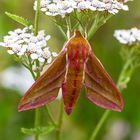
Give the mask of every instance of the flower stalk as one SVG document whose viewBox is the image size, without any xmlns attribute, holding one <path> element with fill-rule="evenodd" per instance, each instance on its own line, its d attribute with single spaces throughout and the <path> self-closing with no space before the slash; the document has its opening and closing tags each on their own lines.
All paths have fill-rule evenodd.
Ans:
<svg viewBox="0 0 140 140">
<path fill-rule="evenodd" d="M 38 29 L 39 25 L 38 27 L 39 23 L 39 19 L 40 5 L 40 0 L 37 0 L 37 9 L 35 13 L 35 19 L 34 26 L 35 30 L 34 28 L 34 34 L 37 35 L 38 33 Z"/>
<path fill-rule="evenodd" d="M 35 15 L 34 31 L 34 34 L 37 35 L 38 33 L 39 22 L 39 18 L 40 4 L 40 0 L 37 0 L 37 9 Z M 35 128 L 39 127 L 40 123 L 40 109 L 38 108 L 36 109 L 35 110 L 35 120 L 34 124 Z M 35 79 L 35 80 L 39 78 L 40 74 L 40 72 L 41 71 L 37 70 L 37 75 Z M 39 140 L 39 136 L 37 133 L 34 137 L 34 140 Z M 36 66 L 39 67 L 39 63 L 37 59 L 36 62 Z"/>
<path fill-rule="evenodd" d="M 39 127 L 40 123 L 40 109 L 36 109 L 35 112 L 35 128 Z M 37 133 L 34 138 L 34 140 L 39 140 L 39 135 Z"/>
<path fill-rule="evenodd" d="M 94 21 L 88 33 L 88 40 L 92 40 L 91 39 L 97 30 L 103 25 L 108 21 L 106 20 L 108 20 L 113 16 L 111 15 L 110 14 L 106 16 L 101 14 L 102 13 L 97 13 L 95 17 Z"/>
<path fill-rule="evenodd" d="M 61 101 L 60 110 L 59 118 L 58 123 L 56 134 L 56 140 L 61 140 L 61 132 L 63 120 L 64 112 L 64 111 L 63 107 L 64 109 L 63 105 L 63 101 Z"/>
<path fill-rule="evenodd" d="M 51 122 L 54 126 L 58 126 L 57 125 L 49 109 L 47 105 L 46 106 L 46 111 Z"/>
</svg>

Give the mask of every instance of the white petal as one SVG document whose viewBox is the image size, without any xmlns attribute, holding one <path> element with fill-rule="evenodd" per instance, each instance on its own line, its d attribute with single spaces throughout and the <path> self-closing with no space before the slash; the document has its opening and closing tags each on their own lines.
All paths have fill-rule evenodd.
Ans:
<svg viewBox="0 0 140 140">
<path fill-rule="evenodd" d="M 29 28 L 30 30 L 33 29 L 33 25 L 30 25 Z"/>
<path fill-rule="evenodd" d="M 11 55 L 14 54 L 14 51 L 10 50 L 6 51 Z"/>
<path fill-rule="evenodd" d="M 52 52 L 52 56 L 55 57 L 59 56 L 58 55 L 56 52 Z"/>
<path fill-rule="evenodd" d="M 4 42 L 0 42 L 0 46 L 4 47 L 5 45 L 5 43 Z"/>
<path fill-rule="evenodd" d="M 48 34 L 45 38 L 46 41 L 50 40 L 51 36 L 49 35 Z"/>
<path fill-rule="evenodd" d="M 46 12 L 48 10 L 45 8 L 41 8 L 42 13 L 43 12 Z"/>
<path fill-rule="evenodd" d="M 34 53 L 30 55 L 33 60 L 38 59 L 38 55 L 35 53 Z"/>
<path fill-rule="evenodd" d="M 50 57 L 47 61 L 47 62 L 49 65 L 52 61 L 52 57 Z"/>
<path fill-rule="evenodd" d="M 45 60 L 43 57 L 38 58 L 39 61 L 43 63 Z"/>
<path fill-rule="evenodd" d="M 123 5 L 122 9 L 125 11 L 129 11 L 129 7 L 127 5 Z"/>
<path fill-rule="evenodd" d="M 21 56 L 25 53 L 22 52 L 17 53 L 18 56 Z"/>
</svg>

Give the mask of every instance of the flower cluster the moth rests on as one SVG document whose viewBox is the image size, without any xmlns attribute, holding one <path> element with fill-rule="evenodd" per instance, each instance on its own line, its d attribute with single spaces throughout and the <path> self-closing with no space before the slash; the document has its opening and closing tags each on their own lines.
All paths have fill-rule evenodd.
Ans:
<svg viewBox="0 0 140 140">
<path fill-rule="evenodd" d="M 129 10 L 128 6 L 123 3 L 130 1 L 128 0 L 41 0 L 40 9 L 42 12 L 49 16 L 58 16 L 58 15 L 62 17 L 63 18 L 68 14 L 70 14 L 76 10 L 76 11 L 80 12 L 86 10 L 88 10 L 94 12 L 105 12 L 105 11 L 109 13 L 114 15 L 118 13 L 121 10 L 127 11 Z M 34 10 L 38 9 L 37 8 L 37 0 L 35 0 L 34 6 Z"/>
<path fill-rule="evenodd" d="M 103 108 L 110 109 L 116 111 L 122 111 L 123 106 L 123 102 L 122 97 L 120 93 L 115 84 L 98 59 L 92 51 L 91 47 L 87 39 L 83 37 L 81 33 L 77 29 L 73 35 L 66 43 L 61 51 L 44 73 L 32 86 L 26 93 L 21 100 L 21 101 L 17 110 L 22 111 L 36 108 L 42 106 L 54 100 L 58 95 L 59 89 L 62 88 L 62 92 L 64 103 L 65 110 L 67 114 L 71 114 L 71 113 L 83 86 L 85 86 L 87 90 L 86 92 L 86 96 L 90 101 L 99 106 Z"/>
</svg>

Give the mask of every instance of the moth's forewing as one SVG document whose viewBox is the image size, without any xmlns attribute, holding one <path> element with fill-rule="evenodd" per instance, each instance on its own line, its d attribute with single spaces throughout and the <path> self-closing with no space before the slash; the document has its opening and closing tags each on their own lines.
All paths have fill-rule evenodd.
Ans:
<svg viewBox="0 0 140 140">
<path fill-rule="evenodd" d="M 84 72 L 84 65 L 86 60 L 88 56 L 89 48 L 88 43 L 84 38 L 79 31 L 76 31 L 74 35 L 68 42 L 66 45 L 67 51 L 67 59 L 68 63 L 67 68 L 65 79 L 62 87 L 63 99 L 64 99 L 65 111 L 69 114 L 71 113 L 74 105 L 78 97 L 83 86 Z"/>
<path fill-rule="evenodd" d="M 109 109 L 116 111 L 122 111 L 123 106 L 123 102 L 122 97 L 114 82 L 104 68 L 100 62 L 93 53 L 92 50 L 89 55 L 89 57 L 87 62 L 85 66 L 85 85 L 87 89 L 87 91 L 86 95 L 88 99 L 97 105 L 104 108 Z"/>
<path fill-rule="evenodd" d="M 63 82 L 66 70 L 66 49 L 64 48 L 59 54 L 56 58 L 44 73 L 32 86 L 26 93 L 21 100 L 19 106 L 18 105 L 18 110 L 21 111 L 32 109 L 43 106 L 45 104 L 50 102 L 56 98 L 58 94 L 59 89 L 62 85 L 62 81 Z"/>
</svg>

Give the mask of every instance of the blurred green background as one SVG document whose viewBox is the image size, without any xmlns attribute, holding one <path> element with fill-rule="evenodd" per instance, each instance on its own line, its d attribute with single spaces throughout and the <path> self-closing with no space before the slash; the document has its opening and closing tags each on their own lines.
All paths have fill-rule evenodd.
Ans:
<svg viewBox="0 0 140 140">
<path fill-rule="evenodd" d="M 134 0 L 133 2 L 129 2 L 130 11 L 128 12 L 121 11 L 121 12 L 109 20 L 96 34 L 91 41 L 94 51 L 116 83 L 120 72 L 123 65 L 123 62 L 120 56 L 120 44 L 114 39 L 113 35 L 114 29 L 128 29 L 134 27 L 140 28 L 140 0 Z M 123 96 L 125 104 L 124 109 L 121 113 L 112 112 L 109 117 L 108 121 L 104 125 L 97 138 L 97 140 L 140 140 L 140 75 L 140 68 L 135 71 L 135 72 L 130 83 L 129 84 L 127 89 L 123 91 Z M 17 113 L 17 106 L 20 99 L 23 93 L 19 90 L 15 88 L 10 88 L 6 87 L 7 83 L 0 76 L 0 140 L 29 140 L 33 138 L 30 136 L 26 136 L 20 132 L 20 127 L 26 127 L 28 128 L 33 127 L 34 119 L 34 111 L 28 111 L 21 113 Z M 86 140 L 90 135 L 92 131 L 95 127 L 101 116 L 104 110 L 94 105 L 84 98 L 84 93 L 81 93 L 80 98 L 75 107 L 73 114 L 70 116 L 65 116 L 62 133 L 62 140 Z M 34 16 L 33 5 L 33 0 L 0 0 L 0 41 L 2 41 L 2 37 L 7 34 L 8 31 L 23 26 L 21 26 L 7 17 L 4 13 L 6 11 L 20 15 L 33 21 Z M 45 15 L 41 14 L 40 21 L 40 29 L 45 29 L 47 33 L 52 35 L 52 39 L 49 43 L 51 50 L 57 50 L 57 53 L 62 48 L 64 41 L 61 37 L 61 34 L 55 26 L 51 21 L 47 19 Z M 0 75 L 3 76 L 4 72 L 8 69 L 16 66 L 17 70 L 20 65 L 15 62 L 12 56 L 8 55 L 4 48 L 0 48 Z M 59 101 L 56 101 L 49 105 L 57 120 L 59 108 L 58 109 Z M 44 108 L 42 108 L 42 125 L 46 126 L 45 125 L 46 120 L 48 119 L 46 114 Z M 56 133 L 52 132 L 47 137 L 43 135 L 42 140 L 53 140 Z M 20 78 L 22 85 L 27 84 L 25 80 L 27 75 L 25 75 L 23 80 Z M 20 70 L 18 73 L 19 75 L 11 78 L 13 81 L 20 76 Z"/>
</svg>

